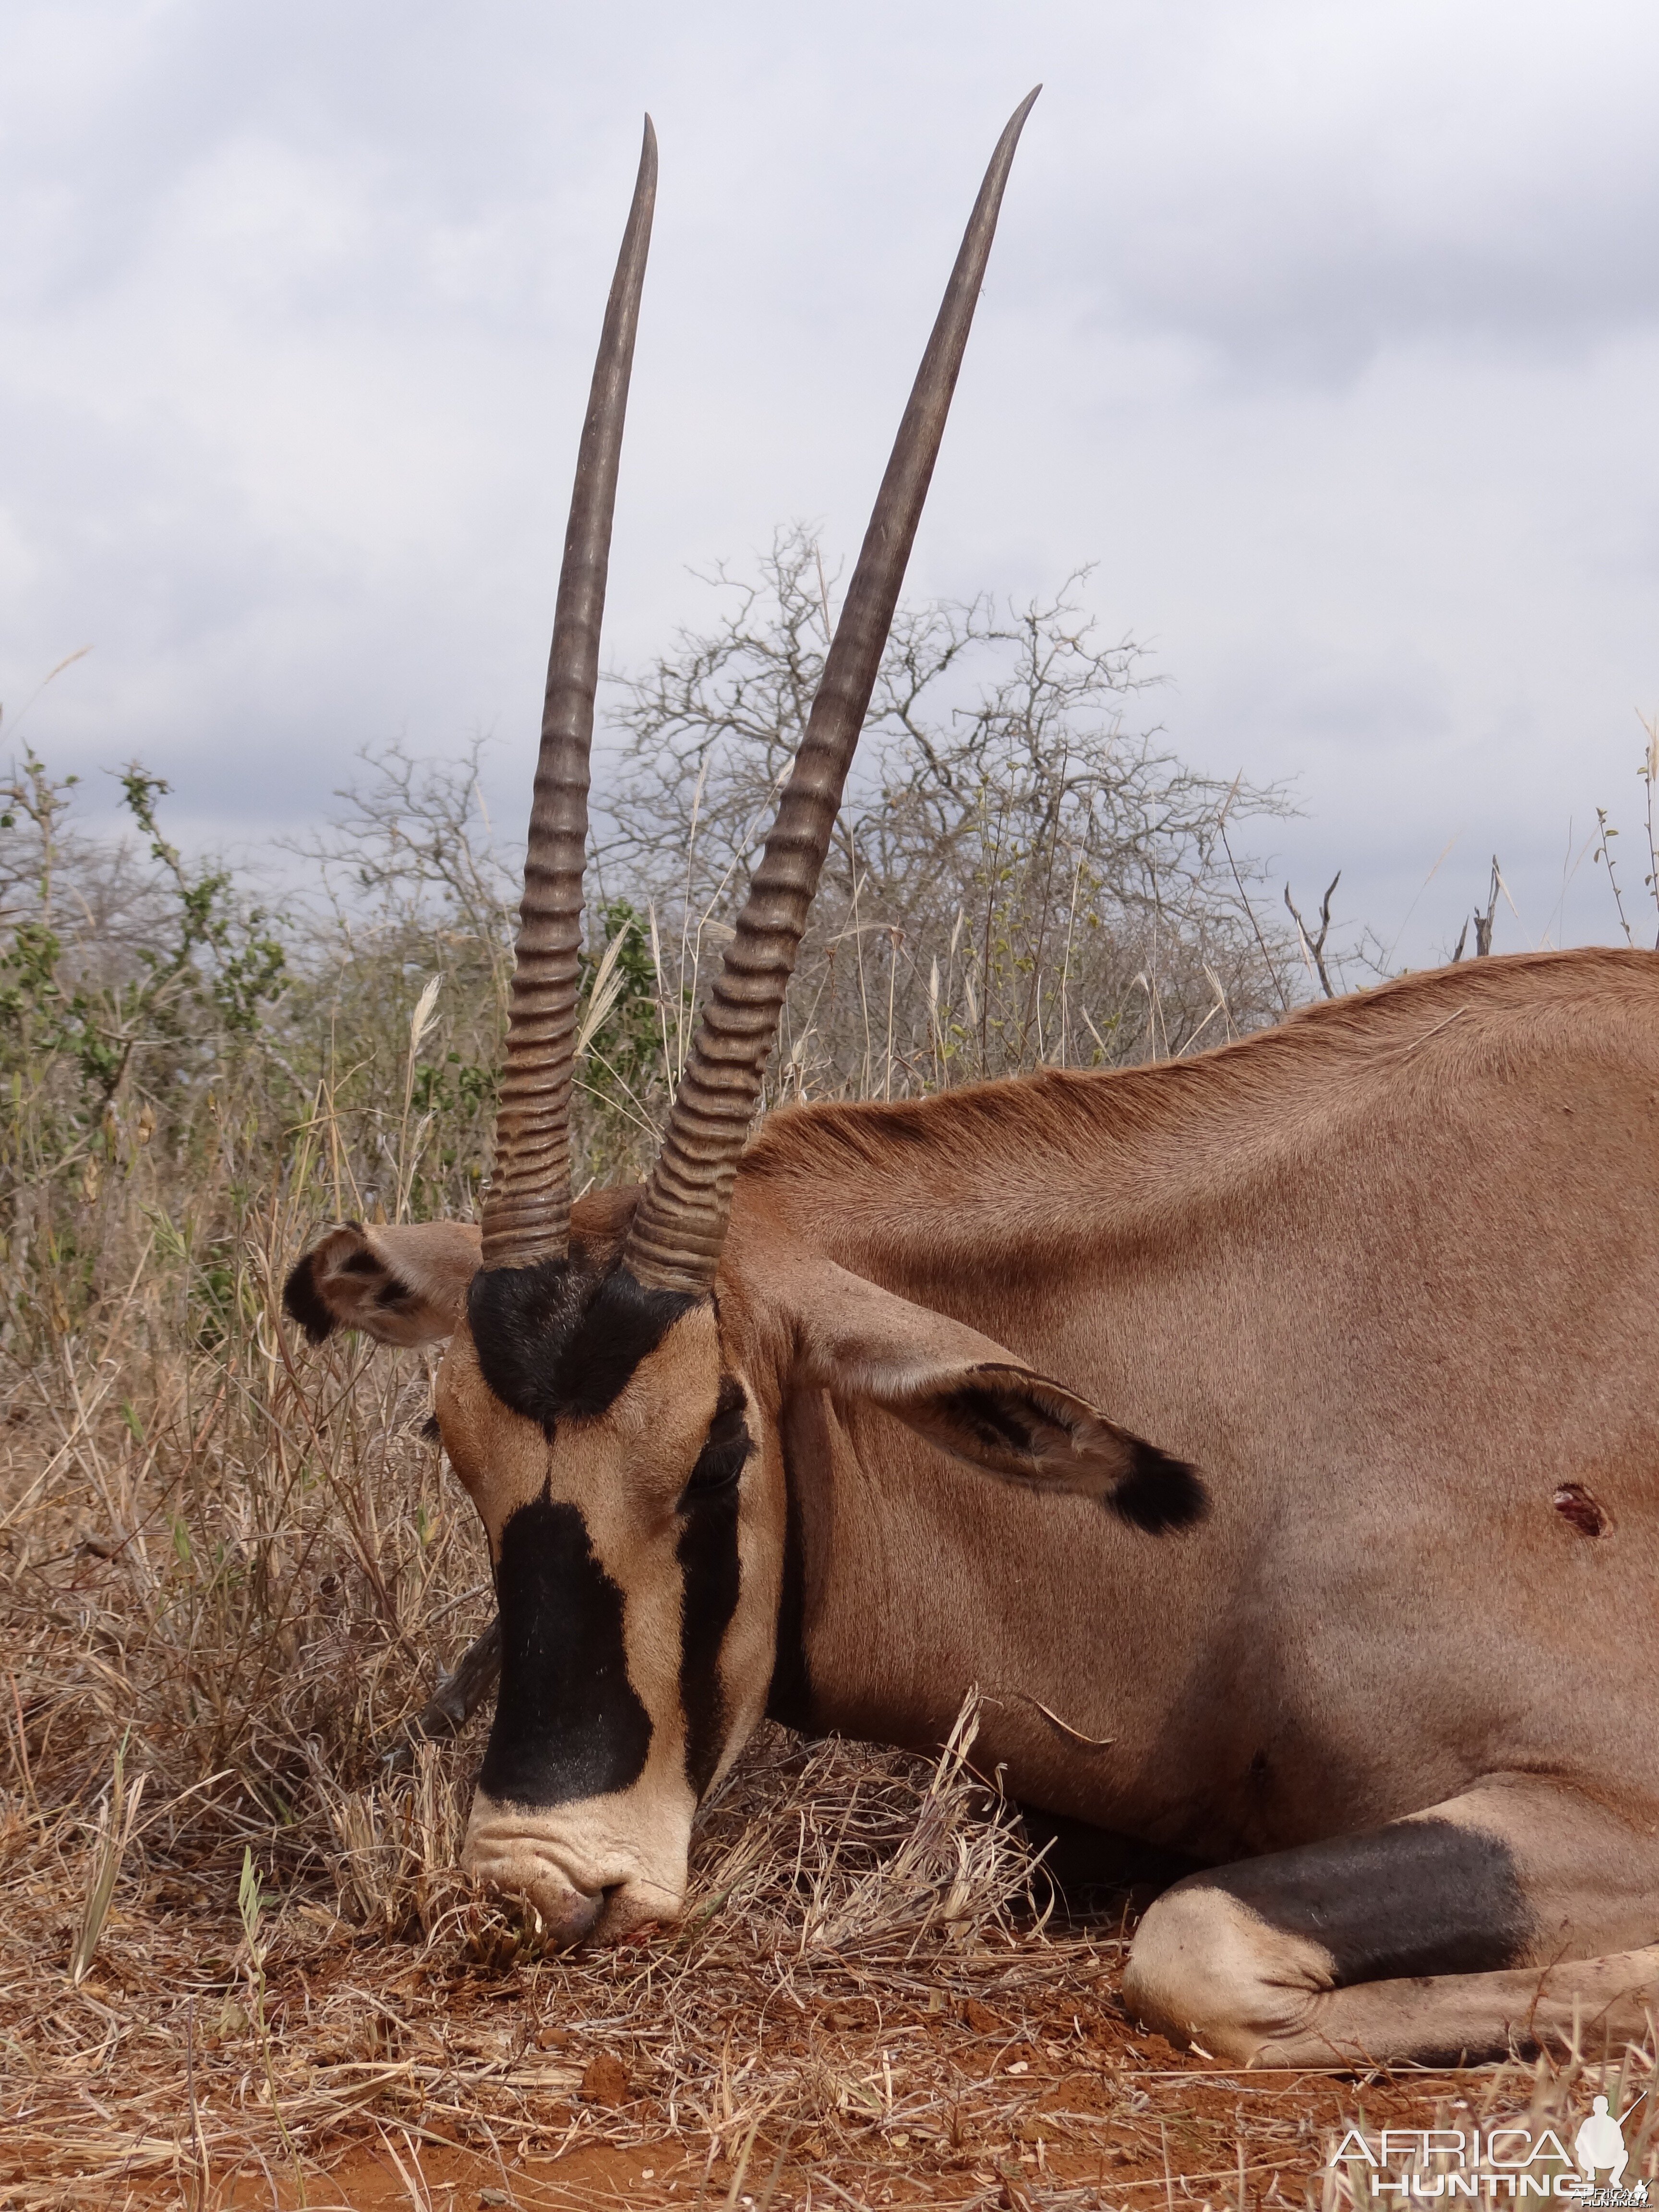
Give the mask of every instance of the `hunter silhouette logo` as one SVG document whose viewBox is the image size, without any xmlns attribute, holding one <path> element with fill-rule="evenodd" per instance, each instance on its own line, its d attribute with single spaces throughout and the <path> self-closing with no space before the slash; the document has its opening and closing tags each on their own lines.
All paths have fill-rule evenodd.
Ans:
<svg viewBox="0 0 1659 2212">
<path fill-rule="evenodd" d="M 1631 2154 L 1624 2137 L 1624 2126 L 1647 2094 L 1644 2090 L 1622 2114 L 1614 2118 L 1606 2094 L 1594 2096 L 1591 2111 L 1572 2137 L 1571 2153 L 1555 2129 L 1498 2125 L 1484 2129 L 1388 2130 L 1373 2136 L 1356 2128 L 1347 2130 L 1328 2163 L 1333 2168 L 1368 2166 L 1370 2189 L 1378 2198 L 1392 2194 L 1402 2199 L 1468 2198 L 1496 2204 L 1499 2199 L 1552 2198 L 1583 2207 L 1646 2207 L 1652 2202 L 1648 2184 L 1639 2178 L 1624 2186 Z"/>
<path fill-rule="evenodd" d="M 1616 2120 L 1610 2112 L 1607 2095 L 1597 2094 L 1593 2100 L 1591 2114 L 1583 2122 L 1573 2141 L 1574 2157 L 1586 2181 L 1594 2185 L 1598 2172 L 1607 2172 L 1606 2188 L 1587 2201 L 1597 2203 L 1645 2203 L 1648 2194 L 1644 2185 L 1639 2182 L 1633 2190 L 1624 2190 L 1623 2182 L 1629 2155 L 1623 2136 L 1623 2125 L 1645 2095 L 1645 2092 Z"/>
</svg>

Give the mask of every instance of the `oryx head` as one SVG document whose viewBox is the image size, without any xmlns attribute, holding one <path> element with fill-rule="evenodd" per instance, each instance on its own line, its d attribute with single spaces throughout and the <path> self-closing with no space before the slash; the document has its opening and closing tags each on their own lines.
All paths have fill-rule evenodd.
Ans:
<svg viewBox="0 0 1659 2212">
<path fill-rule="evenodd" d="M 1073 1486 L 1118 1490 L 1120 1508 L 1155 1525 L 1162 1506 L 1133 1510 L 1134 1485 L 1158 1476 L 1133 1440 L 982 1338 L 824 1265 L 803 1291 L 799 1254 L 775 1253 L 766 1300 L 723 1259 L 737 1170 L 931 475 L 1016 143 L 1035 93 L 1009 121 L 984 180 L 884 479 L 802 745 L 644 1188 L 572 1204 L 568 1140 L 590 748 L 602 605 L 624 405 L 655 186 L 650 125 L 607 314 L 580 453 L 562 575 L 532 819 L 494 1164 L 481 1227 L 335 1231 L 294 1272 L 289 1309 L 318 1335 L 341 1321 L 398 1342 L 447 1337 L 435 1403 L 445 1447 L 488 1530 L 503 1638 L 500 1696 L 465 1846 L 471 1872 L 533 1903 L 559 1940 L 614 1934 L 678 1910 L 695 1806 L 761 1716 L 773 1665 L 786 1500 L 776 1418 L 781 1341 L 790 1359 L 864 1389 L 938 1443 L 1005 1474 L 1036 1474 L 1048 1451 Z"/>
</svg>

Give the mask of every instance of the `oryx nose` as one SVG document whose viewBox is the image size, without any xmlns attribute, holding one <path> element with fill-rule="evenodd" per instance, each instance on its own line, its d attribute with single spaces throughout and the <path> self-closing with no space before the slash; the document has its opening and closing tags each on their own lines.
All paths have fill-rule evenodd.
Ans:
<svg viewBox="0 0 1659 2212">
<path fill-rule="evenodd" d="M 549 1942 L 562 1950 L 579 1944 L 592 1933 L 605 1911 L 610 1893 L 605 1887 L 592 1890 L 574 1885 L 560 1868 L 524 1850 L 497 1852 L 473 1848 L 465 1854 L 465 1868 L 485 1889 L 508 1906 L 529 1907 L 539 1920 Z"/>
<path fill-rule="evenodd" d="M 660 1868 L 641 1863 L 642 1853 L 585 1808 L 559 1808 L 553 1814 L 489 1800 L 477 1795 L 462 1854 L 462 1867 L 480 1887 L 534 1911 L 545 1941 L 566 1949 L 583 1942 L 611 1942 L 650 1923 L 678 1919 L 684 1889 L 684 1844 L 677 1859 Z"/>
<path fill-rule="evenodd" d="M 591 1935 L 604 1915 L 614 1887 L 599 1874 L 570 1865 L 565 1853 L 550 1846 L 550 1840 L 517 1817 L 475 1817 L 463 1850 L 463 1866 L 479 1885 L 508 1905 L 528 1906 L 538 1918 L 547 1940 L 557 1948 L 570 1948 Z"/>
<path fill-rule="evenodd" d="M 538 1897 L 532 1893 L 529 1899 L 539 1914 L 550 1941 L 559 1949 L 573 1948 L 591 1933 L 604 1911 L 607 1899 L 607 1892 L 591 1893 L 571 1888 Z"/>
<path fill-rule="evenodd" d="M 607 1888 L 592 1892 L 576 1887 L 552 1874 L 516 1867 L 496 1869 L 476 1863 L 470 1869 L 483 1887 L 506 1905 L 523 1911 L 527 1906 L 534 1913 L 548 1942 L 557 1949 L 568 1949 L 580 1943 L 592 1933 L 605 1911 L 610 1893 Z"/>
</svg>

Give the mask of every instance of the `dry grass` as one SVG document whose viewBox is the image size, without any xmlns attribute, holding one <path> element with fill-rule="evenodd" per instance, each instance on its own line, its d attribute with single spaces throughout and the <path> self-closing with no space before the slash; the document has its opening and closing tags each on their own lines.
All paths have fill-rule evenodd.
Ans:
<svg viewBox="0 0 1659 2212">
<path fill-rule="evenodd" d="M 809 1747 L 769 1729 L 702 1822 L 684 1927 L 607 1955 L 544 1958 L 450 1873 L 467 1752 L 422 1751 L 414 1776 L 331 1796 L 328 1871 L 298 1882 L 250 1929 L 238 1908 L 234 1850 L 203 1856 L 141 1844 L 126 1867 L 92 1977 L 69 1981 L 77 1895 L 97 1877 L 100 1839 L 68 1820 L 13 1818 L 7 1839 L 4 1943 L 8 2204 L 296 2203 L 951 2203 L 1012 2206 L 1301 2203 L 1370 2207 L 1362 2177 L 1321 2175 L 1338 2124 L 1448 2124 L 1583 2110 L 1585 2069 L 1498 2069 L 1364 2084 L 1227 2075 L 1133 2035 L 1113 2002 L 1121 1931 L 1057 1931 L 1031 1911 L 1030 1855 L 1014 1822 L 970 1770 L 971 1717 L 936 1765 L 837 1741 Z M 1631 2054 L 1612 2090 L 1621 2112 L 1652 2071 L 1647 2054 Z M 462 2174 L 467 2194 L 443 2196 L 441 2173 Z"/>
<path fill-rule="evenodd" d="M 698 1826 L 690 1909 L 680 1928 L 594 1956 L 548 1957 L 453 1872 L 478 1736 L 420 1752 L 412 1773 L 386 1777 L 374 1751 L 484 1618 L 479 1540 L 419 1431 L 430 1385 L 420 1358 L 293 1353 L 274 1322 L 274 1257 L 289 1226 L 277 1205 L 250 1214 L 229 1335 L 137 1371 L 119 1352 L 147 1334 L 131 1301 L 102 1346 L 75 1341 L 13 1406 L 0 1514 L 6 1794 L 0 1860 L 0 2202 L 16 2206 L 401 2203 L 1003 2204 L 1343 2203 L 1353 2185 L 1319 2169 L 1345 2117 L 1430 2124 L 1456 2099 L 1489 2114 L 1577 2093 L 1581 2069 L 1536 2077 L 1519 2067 L 1363 2084 L 1231 2075 L 1134 2034 L 1114 2001 L 1123 1927 L 1060 1925 L 1018 1820 L 972 1768 L 972 1705 L 936 1762 L 766 1729 Z"/>
</svg>

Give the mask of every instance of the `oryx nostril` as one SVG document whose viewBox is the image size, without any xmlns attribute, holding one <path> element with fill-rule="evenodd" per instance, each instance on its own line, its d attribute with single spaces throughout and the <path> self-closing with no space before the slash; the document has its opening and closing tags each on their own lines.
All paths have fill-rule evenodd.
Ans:
<svg viewBox="0 0 1659 2212">
<path fill-rule="evenodd" d="M 534 1808 L 495 1803 L 480 1790 L 475 1799 L 463 1854 L 463 1867 L 481 1889 L 493 1893 L 508 1908 L 524 1910 L 533 1942 L 564 1950 L 582 1943 L 608 1944 L 648 1923 L 676 1921 L 684 1895 L 685 1836 L 672 1838 L 678 1851 L 659 1866 L 639 1863 L 642 1855 L 597 1820 L 564 1808 L 544 1814 Z"/>
<path fill-rule="evenodd" d="M 471 1852 L 469 1872 L 510 1911 L 522 1915 L 530 1930 L 536 1931 L 555 1949 L 567 1949 L 577 1945 L 591 1934 L 606 1910 L 611 1893 L 605 1888 L 589 1889 L 576 1886 L 555 1866 L 525 1854 Z"/>
<path fill-rule="evenodd" d="M 550 1941 L 560 1949 L 573 1948 L 590 1934 L 606 1907 L 610 1891 L 591 1893 L 572 1889 L 566 1892 L 558 1899 L 539 1907 Z"/>
<path fill-rule="evenodd" d="M 562 1883 L 535 1882 L 534 1887 L 493 1885 L 504 1905 L 519 1908 L 532 1929 L 539 1919 L 543 1936 L 556 1951 L 569 1951 L 593 1931 L 606 1903 L 603 1889 L 572 1889 Z"/>
<path fill-rule="evenodd" d="M 484 1878 L 505 1908 L 522 1914 L 529 1928 L 534 1930 L 538 1922 L 541 1934 L 555 1949 L 569 1949 L 580 1942 L 592 1932 L 605 1910 L 609 1898 L 606 1892 L 587 1892 L 560 1883 Z"/>
</svg>

